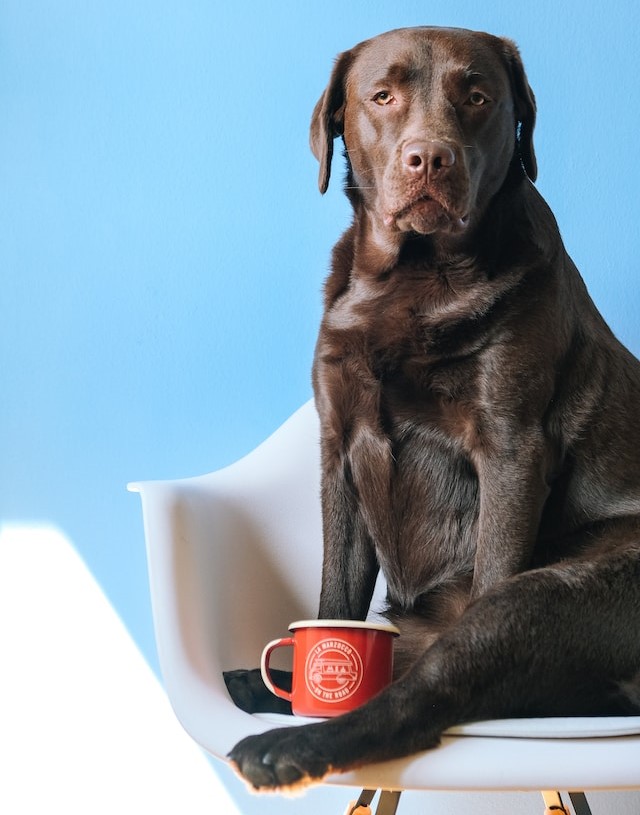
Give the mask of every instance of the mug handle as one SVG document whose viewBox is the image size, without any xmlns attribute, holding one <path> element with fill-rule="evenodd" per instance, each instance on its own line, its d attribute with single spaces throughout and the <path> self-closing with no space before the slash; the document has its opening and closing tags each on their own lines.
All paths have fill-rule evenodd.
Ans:
<svg viewBox="0 0 640 815">
<path fill-rule="evenodd" d="M 263 681 L 270 692 L 277 696 L 290 702 L 292 699 L 292 694 L 276 685 L 271 677 L 269 662 L 273 651 L 279 647 L 294 646 L 294 637 L 286 637 L 271 641 L 264 647 L 261 658 L 261 673 Z"/>
</svg>

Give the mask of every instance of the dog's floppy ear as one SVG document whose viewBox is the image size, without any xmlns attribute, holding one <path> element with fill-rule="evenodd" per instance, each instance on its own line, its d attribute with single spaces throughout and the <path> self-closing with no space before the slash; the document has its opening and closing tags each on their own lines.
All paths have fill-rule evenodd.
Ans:
<svg viewBox="0 0 640 815">
<path fill-rule="evenodd" d="M 342 135 L 344 126 L 345 88 L 345 82 L 347 73 L 353 58 L 351 50 L 339 55 L 336 61 L 327 87 L 315 106 L 312 116 L 310 132 L 310 145 L 313 153 L 320 163 L 319 178 L 318 182 L 320 191 L 324 194 L 328 187 L 330 177 L 334 138 Z"/>
<path fill-rule="evenodd" d="M 521 165 L 529 178 L 535 182 L 537 175 L 537 165 L 533 143 L 533 133 L 536 117 L 536 104 L 533 92 L 529 85 L 517 46 L 509 40 L 504 39 L 504 50 L 510 75 L 517 119 L 516 145 Z"/>
</svg>

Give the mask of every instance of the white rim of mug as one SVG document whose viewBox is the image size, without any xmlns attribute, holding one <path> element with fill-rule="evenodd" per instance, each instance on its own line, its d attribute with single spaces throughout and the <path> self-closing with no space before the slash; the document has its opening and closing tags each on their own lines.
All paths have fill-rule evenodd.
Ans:
<svg viewBox="0 0 640 815">
<path fill-rule="evenodd" d="M 381 631 L 392 634 L 395 636 L 400 636 L 400 631 L 395 625 L 364 621 L 358 621 L 325 619 L 319 620 L 303 620 L 292 622 L 288 627 L 289 632 L 302 628 L 334 628 L 355 629 Z"/>
</svg>

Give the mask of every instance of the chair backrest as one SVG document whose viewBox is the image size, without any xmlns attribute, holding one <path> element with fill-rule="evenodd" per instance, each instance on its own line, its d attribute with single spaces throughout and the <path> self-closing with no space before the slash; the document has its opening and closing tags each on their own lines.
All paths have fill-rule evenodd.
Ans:
<svg viewBox="0 0 640 815">
<path fill-rule="evenodd" d="M 210 679 L 218 678 L 221 669 L 257 666 L 264 642 L 286 633 L 289 621 L 316 616 L 319 595 L 322 553 L 319 490 L 318 417 L 312 403 L 307 403 L 258 448 L 228 468 L 200 477 L 172 481 L 135 483 L 129 488 L 142 494 L 152 598 L 161 666 L 165 675 L 175 661 L 176 648 L 184 648 L 184 658 Z"/>
</svg>

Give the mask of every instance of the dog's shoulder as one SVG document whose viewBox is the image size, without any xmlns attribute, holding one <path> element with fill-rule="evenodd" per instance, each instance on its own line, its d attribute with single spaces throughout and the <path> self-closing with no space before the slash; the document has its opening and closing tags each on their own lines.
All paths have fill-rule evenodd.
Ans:
<svg viewBox="0 0 640 815">
<path fill-rule="evenodd" d="M 352 225 L 342 236 L 333 248 L 332 255 L 331 272 L 326 279 L 324 287 L 324 303 L 325 311 L 331 308 L 339 297 L 345 292 L 349 285 L 353 268 L 355 249 L 355 225 Z"/>
</svg>

